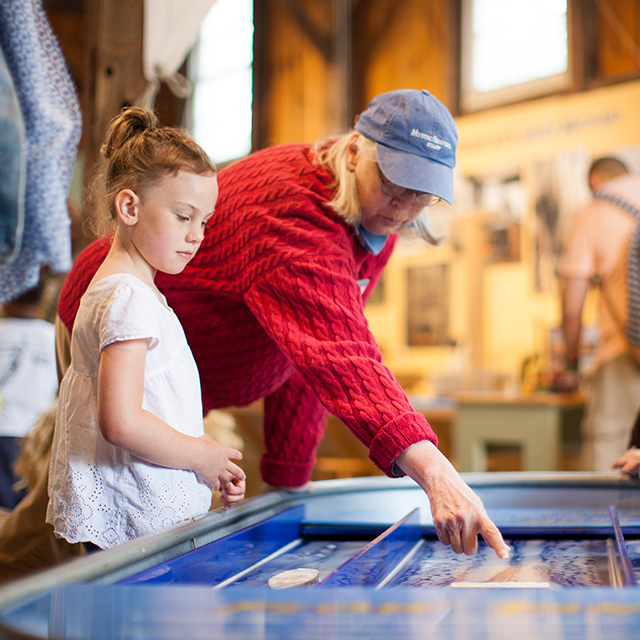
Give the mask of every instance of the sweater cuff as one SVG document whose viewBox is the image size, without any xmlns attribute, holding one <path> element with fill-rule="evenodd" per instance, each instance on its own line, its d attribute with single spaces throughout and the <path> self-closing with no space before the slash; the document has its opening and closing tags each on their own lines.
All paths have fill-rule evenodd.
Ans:
<svg viewBox="0 0 640 640">
<path fill-rule="evenodd" d="M 261 471 L 262 479 L 267 483 L 275 487 L 299 487 L 311 480 L 312 474 L 315 464 L 315 457 L 310 463 L 303 463 L 283 462 L 269 458 L 263 454 L 261 461 Z"/>
<path fill-rule="evenodd" d="M 370 446 L 370 459 L 387 475 L 391 477 L 401 477 L 405 475 L 395 463 L 396 458 L 408 447 L 421 441 L 428 440 L 437 446 L 437 437 L 423 415 L 418 413 L 406 413 L 389 422 L 377 433 Z"/>
</svg>

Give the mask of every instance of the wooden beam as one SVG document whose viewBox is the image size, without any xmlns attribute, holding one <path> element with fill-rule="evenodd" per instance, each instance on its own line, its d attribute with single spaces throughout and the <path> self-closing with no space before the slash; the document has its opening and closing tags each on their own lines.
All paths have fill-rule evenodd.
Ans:
<svg viewBox="0 0 640 640">
<path fill-rule="evenodd" d="M 270 24 L 269 19 L 271 2 L 267 0 L 254 0 L 253 5 L 254 26 L 253 45 L 252 81 L 253 93 L 252 118 L 252 133 L 251 148 L 255 151 L 267 147 L 269 142 L 269 112 L 268 108 L 267 91 L 269 80 L 269 70 L 267 42 L 269 42 Z"/>
<path fill-rule="evenodd" d="M 330 119 L 335 131 L 345 131 L 353 125 L 352 100 L 352 0 L 332 0 L 332 7 L 333 11 L 332 66 L 334 94 L 331 102 L 332 108 Z"/>
<path fill-rule="evenodd" d="M 84 108 L 84 148 L 87 169 L 91 167 L 98 158 L 100 149 L 109 121 L 125 106 L 133 103 L 145 88 L 142 64 L 143 20 L 143 0 L 85 0 L 87 49 L 87 59 Z"/>
<path fill-rule="evenodd" d="M 370 61 L 381 39 L 401 7 L 403 0 L 369 0 L 357 2 L 353 5 L 352 32 L 352 81 L 351 85 L 352 97 L 352 109 L 357 113 L 361 112 L 366 106 L 368 100 L 364 90 L 364 84 L 367 71 L 370 67 Z M 370 17 L 375 16 L 375 21 Z"/>
<path fill-rule="evenodd" d="M 354 11 L 353 20 L 354 28 L 359 30 L 360 50 L 360 55 L 362 59 L 362 63 L 366 66 L 379 41 L 383 36 L 404 4 L 404 0 L 379 0 L 376 2 L 362 2 L 358 3 Z M 366 18 L 373 13 L 376 14 L 375 24 L 371 25 L 372 21 Z M 360 31 L 366 25 L 366 35 Z"/>
<path fill-rule="evenodd" d="M 569 0 L 567 7 L 568 14 L 569 56 L 569 64 L 572 71 L 572 90 L 581 91 L 586 89 L 597 74 L 597 8 L 592 0 Z"/>
<path fill-rule="evenodd" d="M 333 51 L 331 35 L 324 33 L 320 27 L 315 23 L 299 0 L 279 0 L 287 9 L 295 19 L 299 26 L 322 54 L 326 61 L 331 60 Z"/>
</svg>

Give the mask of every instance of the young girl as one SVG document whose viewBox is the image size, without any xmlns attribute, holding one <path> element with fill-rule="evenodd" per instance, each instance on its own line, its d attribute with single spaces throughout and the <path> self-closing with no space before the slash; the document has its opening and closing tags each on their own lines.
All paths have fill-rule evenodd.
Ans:
<svg viewBox="0 0 640 640">
<path fill-rule="evenodd" d="M 102 153 L 108 161 L 106 188 L 111 215 L 116 221 L 111 249 L 83 296 L 72 333 L 71 364 L 61 384 L 51 464 L 47 518 L 58 537 L 108 548 L 208 511 L 212 489 L 221 491 L 224 504 L 234 503 L 244 498 L 244 473 L 232 460 L 240 460 L 241 453 L 218 443 L 204 433 L 199 374 L 180 323 L 153 282 L 157 271 L 179 274 L 199 249 L 218 196 L 215 165 L 195 142 L 178 129 L 159 126 L 152 112 L 130 107 L 112 121 Z"/>
</svg>

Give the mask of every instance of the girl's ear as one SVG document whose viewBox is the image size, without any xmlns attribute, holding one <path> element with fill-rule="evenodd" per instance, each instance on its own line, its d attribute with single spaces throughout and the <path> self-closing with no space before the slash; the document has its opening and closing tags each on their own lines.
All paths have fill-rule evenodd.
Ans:
<svg viewBox="0 0 640 640">
<path fill-rule="evenodd" d="M 127 226 L 131 226 L 137 223 L 138 219 L 139 206 L 140 202 L 136 193 L 130 189 L 123 189 L 116 194 L 114 203 L 118 219 Z"/>
<path fill-rule="evenodd" d="M 348 171 L 354 171 L 356 167 L 359 156 L 359 148 L 358 141 L 359 134 L 354 132 L 347 146 L 347 156 L 346 160 L 347 164 Z"/>
</svg>

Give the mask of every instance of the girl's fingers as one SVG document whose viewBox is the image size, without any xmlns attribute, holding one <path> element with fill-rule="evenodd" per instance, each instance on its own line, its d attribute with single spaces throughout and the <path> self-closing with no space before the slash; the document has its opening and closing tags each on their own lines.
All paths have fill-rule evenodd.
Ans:
<svg viewBox="0 0 640 640">
<path fill-rule="evenodd" d="M 242 460 L 243 456 L 241 452 L 238 450 L 228 447 L 227 448 L 227 457 L 231 459 L 238 460 Z"/>
<path fill-rule="evenodd" d="M 245 472 L 237 465 L 231 462 L 229 462 L 227 466 L 226 471 L 236 478 L 240 480 L 245 480 L 246 476 Z"/>
<path fill-rule="evenodd" d="M 239 481 L 233 480 L 225 485 L 225 491 L 231 495 L 243 495 L 245 491 L 244 481 Z"/>
</svg>

